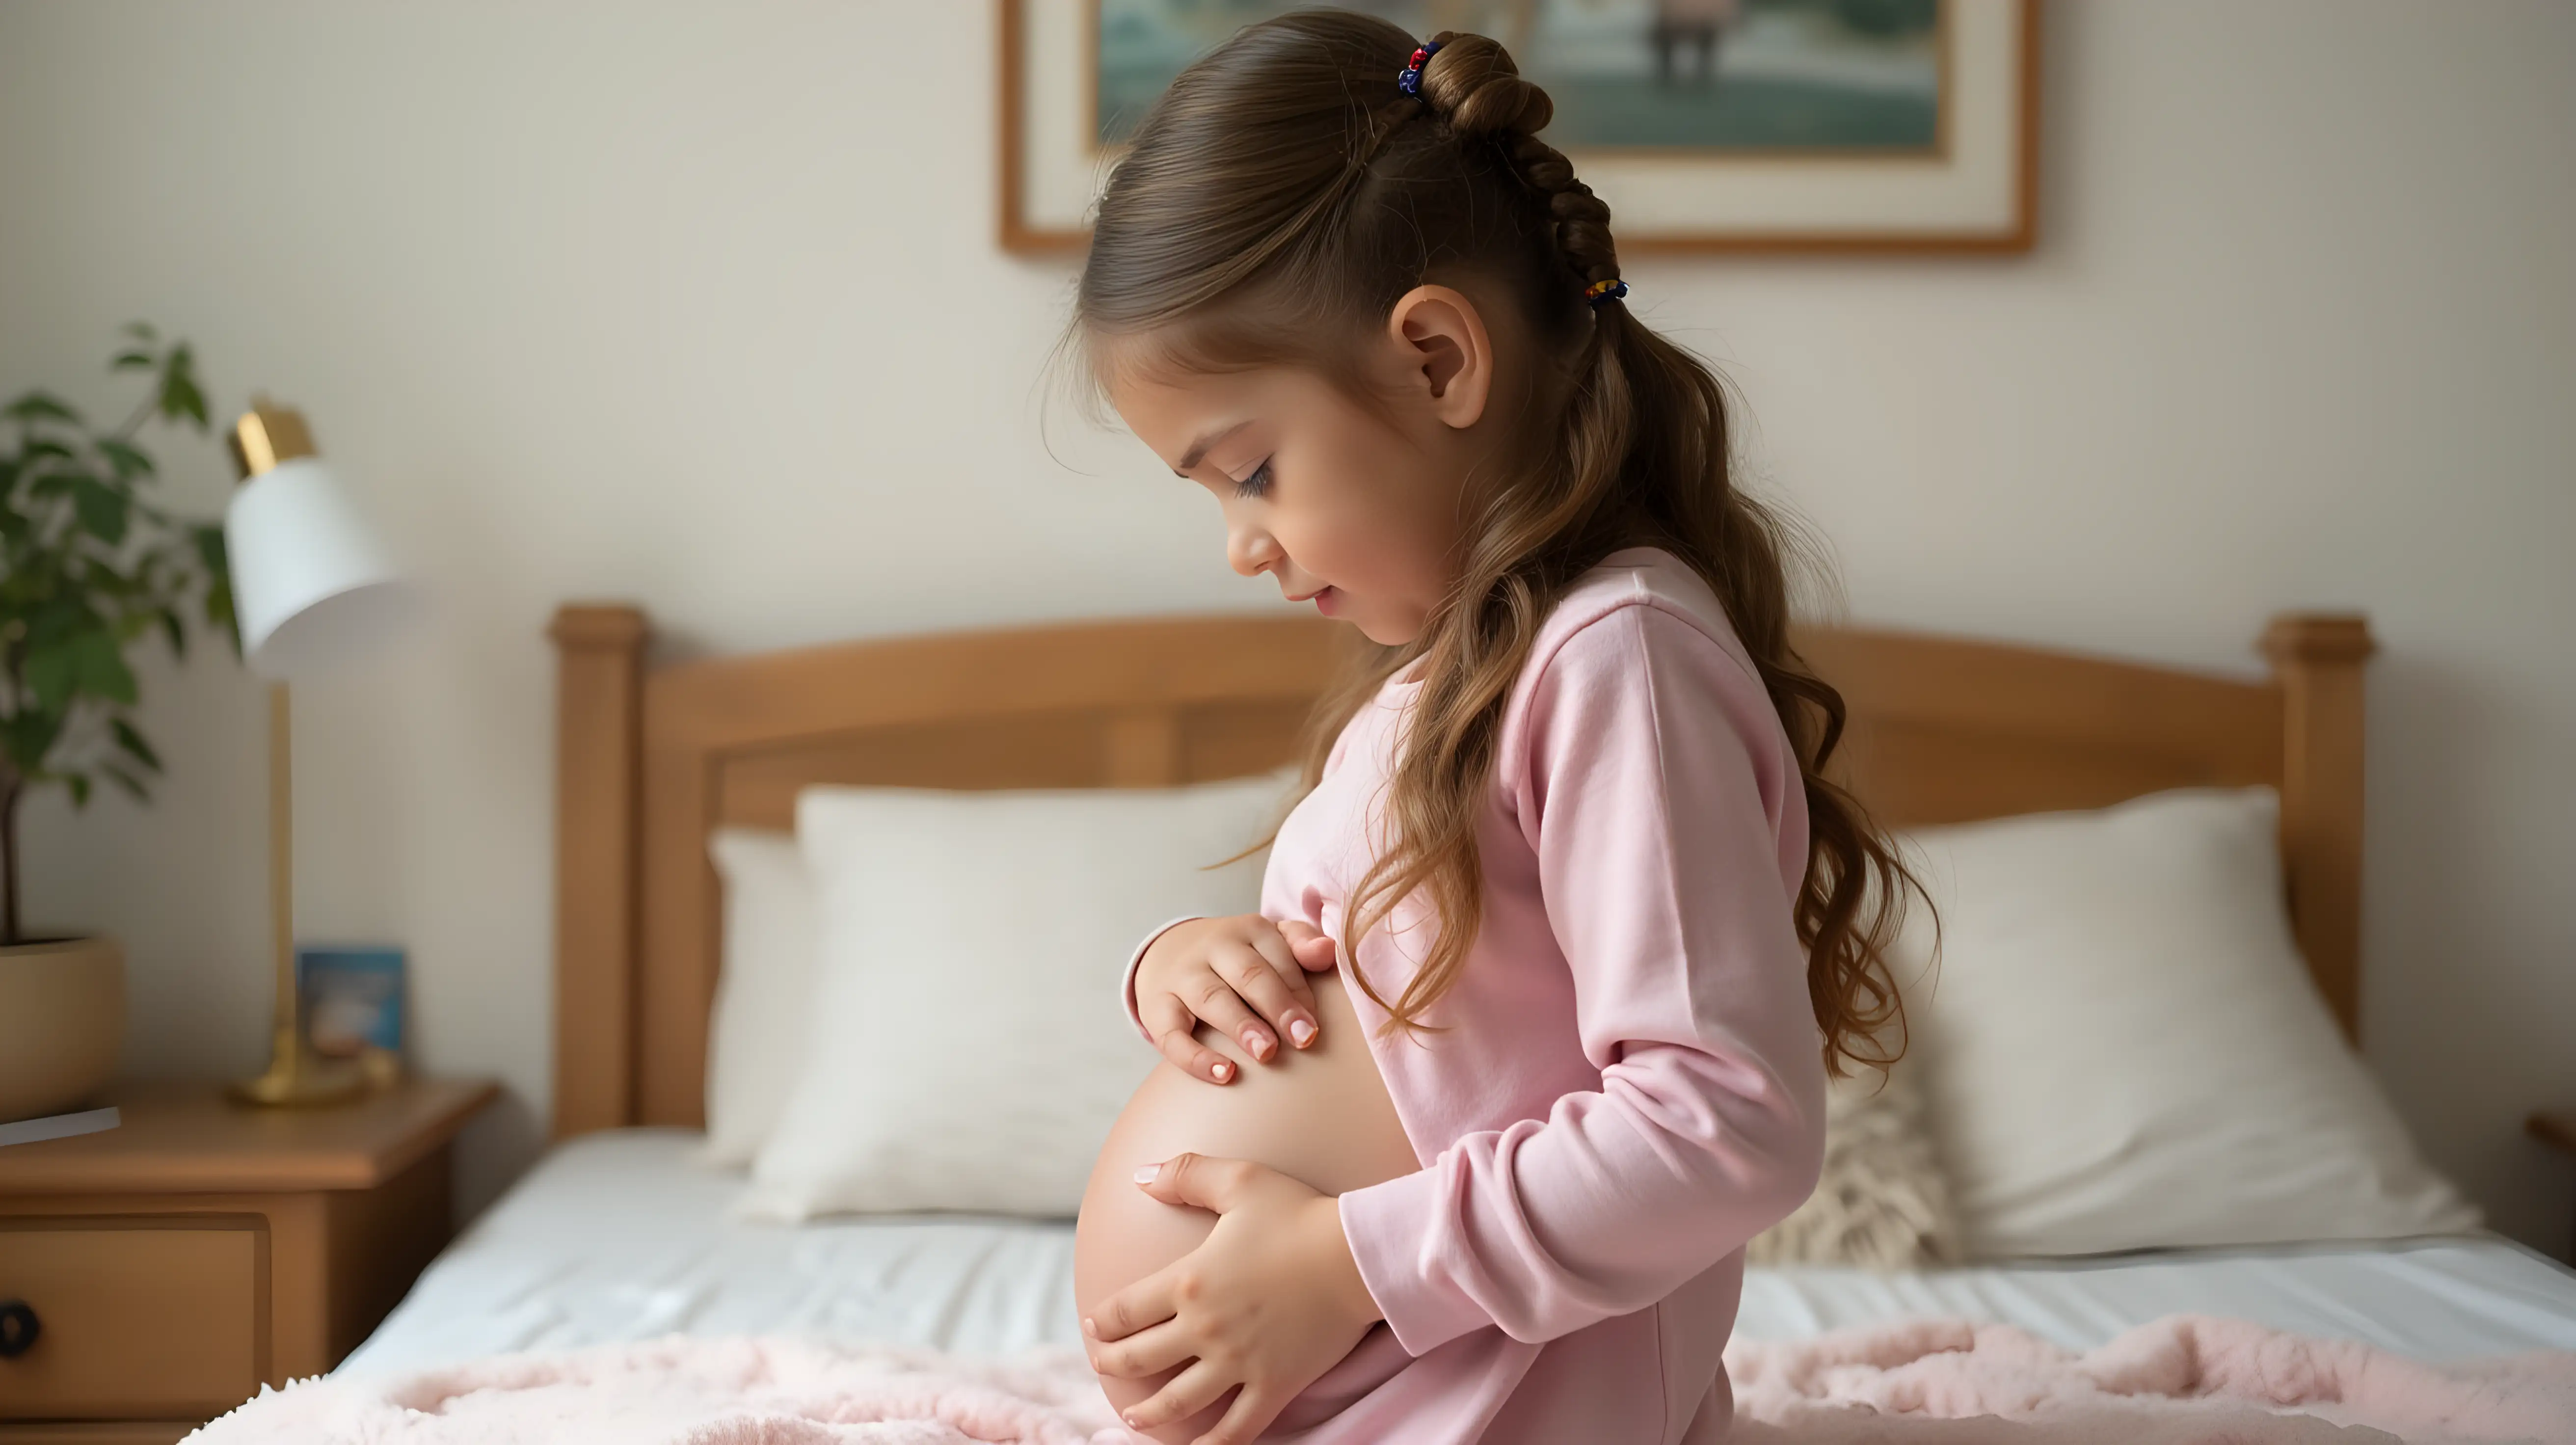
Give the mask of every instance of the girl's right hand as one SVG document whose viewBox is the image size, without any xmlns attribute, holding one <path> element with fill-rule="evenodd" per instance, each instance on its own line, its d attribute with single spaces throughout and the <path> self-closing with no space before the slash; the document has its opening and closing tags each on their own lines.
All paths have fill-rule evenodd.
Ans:
<svg viewBox="0 0 2576 1445">
<path fill-rule="evenodd" d="M 1259 914 L 1187 920 L 1172 926 L 1152 941 L 1135 971 L 1134 986 L 1138 1016 L 1167 1060 L 1196 1077 L 1219 1085 L 1233 1081 L 1234 1063 L 1193 1037 L 1202 1022 L 1237 1040 L 1256 1062 L 1273 1058 L 1283 1035 L 1300 1050 L 1312 1044 L 1320 1030 L 1314 997 L 1304 975 L 1336 967 L 1334 940 L 1301 919 L 1278 923 Z"/>
</svg>

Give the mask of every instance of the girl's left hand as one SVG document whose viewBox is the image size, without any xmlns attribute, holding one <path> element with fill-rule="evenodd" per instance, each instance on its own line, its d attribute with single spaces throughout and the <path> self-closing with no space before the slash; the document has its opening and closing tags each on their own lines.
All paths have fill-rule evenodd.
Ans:
<svg viewBox="0 0 2576 1445">
<path fill-rule="evenodd" d="M 1295 1396 L 1346 1356 L 1382 1316 L 1356 1267 L 1341 1227 L 1337 1201 L 1278 1171 L 1251 1162 L 1184 1154 L 1137 1172 L 1140 1186 L 1160 1202 L 1208 1209 L 1221 1216 L 1210 1236 L 1193 1252 L 1113 1296 L 1082 1322 L 1091 1363 L 1097 1373 L 1125 1377 L 1147 1376 L 1196 1360 L 1152 1397 L 1124 1412 L 1131 1428 L 1148 1429 L 1195 1414 L 1238 1385 L 1242 1390 L 1220 1420 L 1196 1445 L 1244 1445 L 1261 1432 Z"/>
</svg>

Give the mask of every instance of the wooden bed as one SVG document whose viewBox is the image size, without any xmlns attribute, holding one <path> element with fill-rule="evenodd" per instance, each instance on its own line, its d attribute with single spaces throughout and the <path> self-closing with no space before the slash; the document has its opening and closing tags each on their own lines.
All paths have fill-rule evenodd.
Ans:
<svg viewBox="0 0 2576 1445">
<path fill-rule="evenodd" d="M 709 1012 L 719 963 L 719 887 L 704 845 L 719 824 L 790 827 L 796 792 L 811 782 L 968 788 L 1163 785 L 1251 774 L 1290 759 L 1304 715 L 1333 672 L 1342 629 L 1318 618 L 1237 616 L 1134 620 L 927 636 L 656 664 L 645 614 L 629 605 L 572 605 L 559 610 L 549 632 L 558 650 L 555 1135 L 630 1125 L 701 1125 Z M 1798 644 L 1851 708 L 1851 780 L 1879 818 L 1900 828 L 2103 804 L 2175 786 L 2272 784 L 2282 792 L 2282 855 L 2296 935 L 2321 992 L 2349 1038 L 2357 1029 L 2365 662 L 2374 647 L 2361 617 L 2294 614 L 2275 618 L 2259 639 L 2271 676 L 2248 681 L 2018 647 L 1882 631 L 1807 629 Z"/>
</svg>

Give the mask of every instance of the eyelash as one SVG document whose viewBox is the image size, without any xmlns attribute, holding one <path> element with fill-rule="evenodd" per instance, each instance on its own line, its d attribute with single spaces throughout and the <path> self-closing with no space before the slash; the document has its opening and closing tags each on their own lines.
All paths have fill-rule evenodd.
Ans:
<svg viewBox="0 0 2576 1445">
<path fill-rule="evenodd" d="M 1269 490 L 1272 468 L 1271 460 L 1265 458 L 1251 473 L 1235 483 L 1237 496 L 1247 498 L 1260 498 Z"/>
</svg>

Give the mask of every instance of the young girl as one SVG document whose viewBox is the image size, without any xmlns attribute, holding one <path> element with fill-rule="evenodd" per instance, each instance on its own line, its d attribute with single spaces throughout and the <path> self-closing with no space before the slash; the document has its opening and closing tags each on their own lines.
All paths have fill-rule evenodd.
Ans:
<svg viewBox="0 0 2576 1445">
<path fill-rule="evenodd" d="M 1730 482 L 1725 407 L 1711 374 L 1628 312 L 1605 208 L 1538 135 L 1551 105 L 1491 39 L 1450 32 L 1423 46 L 1379 20 L 1311 10 L 1250 27 L 1176 79 L 1107 186 L 1079 293 L 1078 330 L 1112 404 L 1148 447 L 1222 503 L 1232 566 L 1353 625 L 1378 647 L 1364 675 L 1323 717 L 1306 796 L 1274 841 L 1260 916 L 1179 923 L 1148 941 L 1131 972 L 1131 1009 L 1168 1056 L 1111 1136 L 1083 1210 L 1076 1287 L 1092 1362 L 1129 1423 L 1161 1440 L 1234 1445 L 1272 1428 L 1314 1441 L 1713 1442 L 1733 1418 L 1721 1357 L 1739 1299 L 1743 1245 L 1805 1198 L 1819 1169 L 1826 1070 L 1901 1035 L 1897 997 L 1878 955 L 1910 881 L 1847 796 L 1820 776 L 1841 725 L 1841 700 L 1790 653 L 1781 530 Z"/>
</svg>

